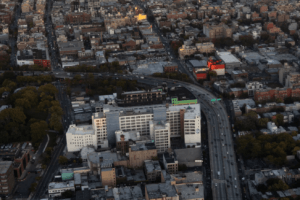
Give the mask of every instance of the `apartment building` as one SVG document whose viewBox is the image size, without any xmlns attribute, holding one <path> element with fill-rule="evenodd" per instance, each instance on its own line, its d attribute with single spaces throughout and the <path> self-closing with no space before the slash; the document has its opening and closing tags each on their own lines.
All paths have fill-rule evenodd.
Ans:
<svg viewBox="0 0 300 200">
<path fill-rule="evenodd" d="M 101 171 L 101 177 L 102 185 L 106 185 L 112 187 L 116 186 L 116 179 L 115 168 L 109 167 L 107 168 L 103 168 Z"/>
<path fill-rule="evenodd" d="M 199 146 L 201 143 L 201 117 L 197 111 L 191 107 L 187 107 L 186 109 L 182 109 L 180 113 L 184 117 L 181 117 L 181 126 L 183 130 L 182 132 L 183 134 L 184 142 L 186 146 Z M 182 123 L 183 121 L 183 125 Z"/>
<path fill-rule="evenodd" d="M 71 125 L 70 125 L 67 131 L 66 136 L 67 144 L 67 148 L 68 152 L 75 152 L 80 151 L 83 147 L 88 146 L 92 146 L 95 148 L 97 148 L 97 136 L 94 131 L 92 125 L 87 125 L 77 126 L 73 124 Z"/>
<path fill-rule="evenodd" d="M 24 150 L 19 149 L 16 153 L 15 157 L 14 158 L 14 175 L 16 178 L 20 178 L 25 169 L 28 164 L 30 160 L 30 158 L 29 149 L 22 149 Z"/>
<path fill-rule="evenodd" d="M 95 132 L 95 133 L 97 140 L 97 144 L 99 148 L 103 148 L 108 147 L 107 133 L 107 129 L 106 116 L 105 118 L 102 112 L 98 112 L 100 113 L 94 113 L 92 117 L 92 123 L 93 129 Z"/>
<path fill-rule="evenodd" d="M 153 127 L 159 127 L 157 123 L 159 121 L 163 121 L 163 123 L 168 125 L 170 137 L 182 137 L 188 143 L 200 143 L 201 139 L 200 134 L 201 130 L 200 123 L 201 118 L 200 105 L 191 97 L 186 94 L 181 97 L 172 95 L 184 93 L 183 90 L 176 90 L 170 92 L 172 105 L 166 104 L 149 105 L 145 106 L 123 107 L 119 107 L 115 105 L 103 104 L 103 112 L 94 113 L 92 119 L 93 125 L 97 138 L 98 146 L 102 145 L 103 141 L 107 139 L 110 144 L 116 144 L 115 132 L 121 130 L 125 132 L 132 131 L 136 131 L 140 133 L 140 136 L 150 135 L 150 120 Z M 153 133 L 153 137 L 151 139 L 155 140 L 156 130 L 152 129 Z M 186 132 L 186 139 L 185 136 L 185 130 L 184 126 L 185 124 L 187 129 Z M 162 131 L 163 133 L 167 133 L 167 131 Z M 157 135 L 159 135 L 158 130 L 157 128 Z M 157 137 L 158 140 L 161 137 Z"/>
<path fill-rule="evenodd" d="M 263 84 L 261 82 L 255 81 L 250 81 L 252 82 L 247 82 L 245 86 L 248 91 L 248 95 L 251 97 L 254 96 L 255 91 L 263 88 Z"/>
<path fill-rule="evenodd" d="M 2 194 L 7 195 L 11 193 L 13 189 L 15 184 L 14 173 L 13 166 L 13 162 L 11 161 L 0 161 L 0 180 L 1 178 L 0 194 Z"/>
<path fill-rule="evenodd" d="M 217 25 L 213 25 L 207 24 L 203 25 L 203 34 L 205 34 L 207 38 L 208 37 L 212 39 L 219 38 L 227 38 L 227 37 L 231 38 L 232 36 L 232 29 L 228 27 L 228 26 L 223 23 L 221 23 Z"/>
<path fill-rule="evenodd" d="M 37 0 L 36 3 L 36 11 L 39 13 L 44 14 L 45 12 L 46 0 Z"/>
<path fill-rule="evenodd" d="M 300 73 L 298 72 L 290 72 L 286 77 L 285 83 L 285 87 L 292 88 L 299 88 L 300 86 Z"/>
<path fill-rule="evenodd" d="M 22 3 L 21 7 L 22 13 L 25 13 L 32 12 L 34 8 L 34 0 L 24 0 Z"/>
<path fill-rule="evenodd" d="M 117 92 L 117 97 L 116 101 L 119 107 L 120 106 L 134 106 L 138 105 L 157 104 L 162 104 L 166 97 L 166 93 L 160 90 L 156 89 L 154 89 L 150 91 L 138 91 L 122 92 L 120 88 Z"/>
<path fill-rule="evenodd" d="M 178 195 L 174 185 L 171 185 L 170 181 L 165 182 L 167 183 L 151 184 L 149 184 L 145 185 L 145 196 L 146 200 L 179 200 L 179 195 Z"/>
<path fill-rule="evenodd" d="M 195 45 L 197 49 L 200 53 L 213 53 L 215 50 L 214 44 L 211 42 L 206 42 L 204 43 L 196 43 Z"/>
<path fill-rule="evenodd" d="M 136 143 L 138 144 L 131 145 L 129 148 L 129 164 L 131 168 L 142 167 L 144 163 L 145 160 L 152 160 L 152 159 L 157 157 L 157 150 L 154 144 L 155 143 Z"/>
<path fill-rule="evenodd" d="M 165 168 L 166 171 L 170 174 L 177 174 L 178 172 L 178 161 L 175 154 L 173 153 L 175 152 L 170 152 L 172 153 L 164 153 L 163 156 L 163 164 Z"/>
<path fill-rule="evenodd" d="M 135 131 L 133 131 L 125 132 L 120 130 L 115 132 L 116 138 L 116 147 L 119 152 L 120 150 L 122 154 L 124 154 L 128 152 L 130 146 L 135 144 L 136 143 L 144 143 L 151 142 L 150 136 L 146 135 L 145 136 L 141 136 L 139 132 Z"/>
<path fill-rule="evenodd" d="M 160 161 L 154 160 L 145 160 L 144 163 L 145 165 L 144 170 L 145 168 L 145 173 L 147 177 L 148 182 L 149 181 L 153 181 L 160 180 L 161 178 L 161 168 L 159 162 Z"/>
<path fill-rule="evenodd" d="M 171 147 L 170 138 L 170 123 L 169 123 L 165 121 L 149 121 L 150 127 L 150 136 L 152 140 L 154 140 L 155 145 L 157 149 L 158 153 L 163 153 Z"/>
<path fill-rule="evenodd" d="M 197 48 L 195 46 L 183 45 L 181 45 L 183 46 L 178 49 L 178 52 L 180 59 L 184 59 L 186 57 L 184 56 L 189 56 L 193 54 L 197 51 Z"/>
</svg>

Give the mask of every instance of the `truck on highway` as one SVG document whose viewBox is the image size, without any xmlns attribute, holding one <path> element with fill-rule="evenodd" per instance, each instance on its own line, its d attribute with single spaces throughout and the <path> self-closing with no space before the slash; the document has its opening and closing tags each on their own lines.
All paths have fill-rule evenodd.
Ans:
<svg viewBox="0 0 300 200">
<path fill-rule="evenodd" d="M 218 176 L 220 176 L 220 171 L 216 172 L 218 173 Z"/>
<path fill-rule="evenodd" d="M 144 79 L 144 77 L 142 76 L 139 78 Z"/>
</svg>

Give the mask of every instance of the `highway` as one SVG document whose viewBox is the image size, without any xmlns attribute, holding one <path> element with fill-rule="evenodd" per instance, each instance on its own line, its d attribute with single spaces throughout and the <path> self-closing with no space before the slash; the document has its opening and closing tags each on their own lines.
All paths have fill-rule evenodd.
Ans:
<svg viewBox="0 0 300 200">
<path fill-rule="evenodd" d="M 233 146 L 233 140 L 229 121 L 226 110 L 222 103 L 219 102 L 211 103 L 211 99 L 215 99 L 216 98 L 213 94 L 202 88 L 196 85 L 178 81 L 175 81 L 180 85 L 185 87 L 191 91 L 197 98 L 203 112 L 207 119 L 208 125 L 208 135 L 210 159 L 211 172 L 212 180 L 211 184 L 213 197 L 214 200 L 237 200 L 242 199 L 242 195 L 241 190 L 235 154 Z M 147 84 L 163 82 L 164 81 L 168 82 L 168 80 L 160 80 L 156 78 L 147 77 L 146 79 L 139 80 L 139 82 L 143 82 Z M 169 80 L 169 82 L 173 82 L 175 80 Z"/>
</svg>

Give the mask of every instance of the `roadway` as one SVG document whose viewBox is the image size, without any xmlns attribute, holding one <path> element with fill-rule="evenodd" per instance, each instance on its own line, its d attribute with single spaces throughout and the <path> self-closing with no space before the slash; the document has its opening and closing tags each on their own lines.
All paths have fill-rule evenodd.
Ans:
<svg viewBox="0 0 300 200">
<path fill-rule="evenodd" d="M 213 199 L 218 200 L 237 200 L 242 199 L 242 196 L 239 177 L 234 149 L 234 145 L 228 117 L 226 110 L 224 107 L 223 103 L 217 102 L 216 101 L 213 105 L 210 100 L 216 98 L 213 94 L 200 87 L 196 85 L 184 82 L 176 81 L 180 85 L 185 87 L 191 91 L 198 99 L 198 101 L 201 105 L 201 109 L 206 117 L 208 125 L 208 130 L 209 152 L 211 171 L 211 178 L 212 180 L 211 185 L 212 189 Z M 159 83 L 164 81 L 168 82 L 167 80 L 148 77 L 145 79 L 139 79 L 139 83 L 140 82 L 147 84 Z M 174 80 L 168 80 L 170 82 L 174 82 Z"/>
<path fill-rule="evenodd" d="M 58 171 L 59 170 L 58 157 L 63 154 L 63 152 L 66 147 L 66 139 L 67 138 L 63 137 L 55 148 L 54 152 L 52 153 L 52 157 L 47 169 L 46 170 L 36 189 L 36 191 L 32 198 L 31 197 L 32 200 L 39 199 L 45 195 L 48 188 L 48 183 L 52 180 L 54 176 Z M 62 120 L 63 129 L 65 134 L 70 124 L 73 123 L 73 117 L 72 113 L 70 109 L 71 107 L 71 103 L 68 97 L 64 91 L 65 88 L 66 87 L 59 82 L 56 82 L 55 85 L 59 92 L 58 93 L 57 97 L 60 103 L 64 113 Z"/>
</svg>

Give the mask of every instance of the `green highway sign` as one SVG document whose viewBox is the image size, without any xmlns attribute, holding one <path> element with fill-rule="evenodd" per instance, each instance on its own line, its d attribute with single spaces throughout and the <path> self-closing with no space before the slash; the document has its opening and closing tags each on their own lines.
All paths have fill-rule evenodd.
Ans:
<svg viewBox="0 0 300 200">
<path fill-rule="evenodd" d="M 211 102 L 215 102 L 217 100 L 215 99 L 211 99 Z"/>
<path fill-rule="evenodd" d="M 222 99 L 220 98 L 218 99 L 216 100 L 219 101 Z"/>
</svg>

